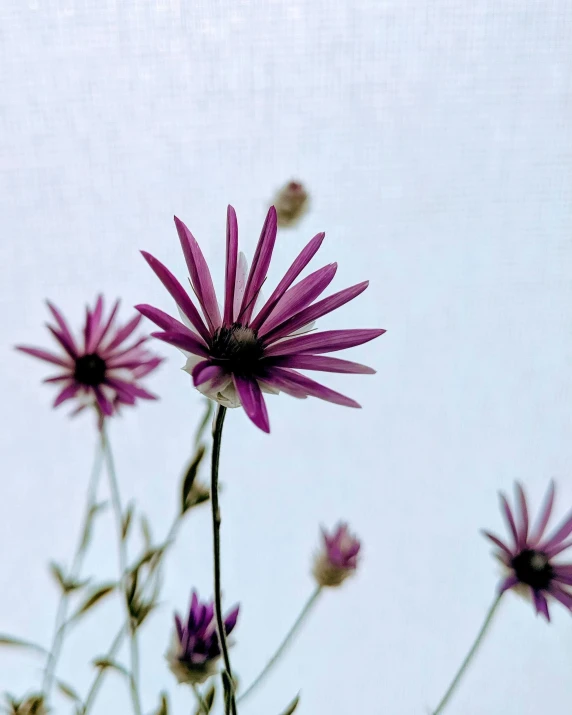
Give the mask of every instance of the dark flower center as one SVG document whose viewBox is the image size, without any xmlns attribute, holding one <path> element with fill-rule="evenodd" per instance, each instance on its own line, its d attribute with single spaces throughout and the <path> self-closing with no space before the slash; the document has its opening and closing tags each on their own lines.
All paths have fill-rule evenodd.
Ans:
<svg viewBox="0 0 572 715">
<path fill-rule="evenodd" d="M 214 362 L 226 368 L 228 372 L 243 376 L 249 376 L 254 374 L 264 351 L 255 331 L 238 323 L 234 323 L 231 327 L 220 327 L 214 334 L 211 344 L 211 355 Z"/>
<path fill-rule="evenodd" d="M 519 581 L 530 586 L 535 590 L 542 590 L 548 588 L 553 578 L 553 569 L 546 554 L 542 552 L 530 549 L 526 549 L 513 558 L 511 564 Z"/>
<path fill-rule="evenodd" d="M 75 362 L 74 378 L 78 382 L 84 385 L 91 386 L 96 386 L 100 384 L 104 381 L 106 370 L 106 363 L 98 354 L 87 354 L 77 358 Z"/>
</svg>

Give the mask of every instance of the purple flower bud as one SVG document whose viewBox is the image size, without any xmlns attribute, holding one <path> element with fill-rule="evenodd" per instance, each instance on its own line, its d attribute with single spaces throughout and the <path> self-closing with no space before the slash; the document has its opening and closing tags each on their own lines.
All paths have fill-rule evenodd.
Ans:
<svg viewBox="0 0 572 715">
<path fill-rule="evenodd" d="M 171 645 L 166 655 L 169 666 L 179 683 L 195 684 L 203 682 L 216 673 L 216 666 L 221 654 L 216 628 L 213 602 L 200 603 L 196 590 L 193 590 L 188 619 L 185 624 L 177 613 L 175 616 L 175 630 Z M 224 618 L 225 632 L 228 637 L 236 625 L 239 610 L 239 606 L 235 606 Z"/>
<path fill-rule="evenodd" d="M 359 540 L 349 532 L 347 523 L 340 523 L 331 536 L 322 528 L 323 542 L 323 548 L 316 556 L 313 568 L 313 574 L 320 587 L 332 587 L 339 586 L 346 578 L 354 573 L 357 567 L 358 555 L 361 545 Z"/>
<path fill-rule="evenodd" d="M 287 183 L 275 196 L 274 202 L 277 213 L 277 222 L 279 227 L 287 227 L 295 225 L 302 216 L 306 213 L 309 203 L 309 196 L 303 184 L 294 180 Z"/>
</svg>

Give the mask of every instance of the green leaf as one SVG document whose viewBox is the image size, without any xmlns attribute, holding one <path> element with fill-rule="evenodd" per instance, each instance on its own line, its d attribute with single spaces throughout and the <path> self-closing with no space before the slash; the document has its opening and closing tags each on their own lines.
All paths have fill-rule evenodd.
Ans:
<svg viewBox="0 0 572 715">
<path fill-rule="evenodd" d="M 152 571 L 158 563 L 157 556 L 161 555 L 166 548 L 168 544 L 148 549 L 139 559 L 130 570 L 131 573 L 135 573 L 139 571 L 140 568 L 155 559 L 155 563 L 151 565 Z"/>
<path fill-rule="evenodd" d="M 81 699 L 78 693 L 70 685 L 58 680 L 57 682 L 57 686 L 62 693 L 67 697 L 73 700 L 73 701 L 81 703 Z"/>
<path fill-rule="evenodd" d="M 72 621 L 84 614 L 94 606 L 101 600 L 112 592 L 113 592 L 116 587 L 116 583 L 112 583 L 108 584 L 104 584 L 94 588 L 83 603 L 69 620 Z"/>
<path fill-rule="evenodd" d="M 97 668 L 102 669 L 112 669 L 118 672 L 123 675 L 129 679 L 130 678 L 130 674 L 126 667 L 106 657 L 101 657 L 93 660 L 93 665 Z"/>
<path fill-rule="evenodd" d="M 98 513 L 106 508 L 108 502 L 101 502 L 95 504 L 91 507 L 86 520 L 81 542 L 80 549 L 82 551 L 86 548 L 89 542 L 91 535 L 91 530 L 93 522 L 95 517 Z"/>
<path fill-rule="evenodd" d="M 141 529 L 143 538 L 145 545 L 146 550 L 149 550 L 151 548 L 152 540 L 152 535 L 149 522 L 146 516 L 142 514 L 141 519 Z"/>
<path fill-rule="evenodd" d="M 167 695 L 165 692 L 160 694 L 161 699 L 159 707 L 155 714 L 156 715 L 169 715 L 169 709 Z"/>
<path fill-rule="evenodd" d="M 5 646 L 22 648 L 32 650 L 37 652 L 43 655 L 47 655 L 48 651 L 41 646 L 32 642 L 21 639 L 4 634 L 0 634 L 0 646 Z"/>
<path fill-rule="evenodd" d="M 203 434 L 205 430 L 208 425 L 213 412 L 213 403 L 210 399 L 206 398 L 205 401 L 205 412 L 203 418 L 196 431 L 194 440 L 195 446 L 198 446 L 201 440 Z"/>
<path fill-rule="evenodd" d="M 298 694 L 281 715 L 291 715 L 294 713 L 298 706 L 300 698 L 299 699 L 299 694 Z"/>
<path fill-rule="evenodd" d="M 53 577 L 63 591 L 66 592 L 67 590 L 67 580 L 63 571 L 63 568 L 55 562 L 50 562 L 49 565 L 50 571 Z"/>
<path fill-rule="evenodd" d="M 200 445 L 188 466 L 183 480 L 182 489 L 181 514 L 183 514 L 194 505 L 191 495 L 194 483 L 202 460 L 205 454 L 205 447 Z"/>
<path fill-rule="evenodd" d="M 198 706 L 195 712 L 195 715 L 205 715 L 210 712 L 213 706 L 214 701 L 216 692 L 215 686 L 211 684 L 211 686 L 205 694 L 201 696 L 202 702 Z"/>
<path fill-rule="evenodd" d="M 134 504 L 130 503 L 127 508 L 124 516 L 122 520 L 122 540 L 126 539 L 128 534 L 134 512 Z"/>
</svg>

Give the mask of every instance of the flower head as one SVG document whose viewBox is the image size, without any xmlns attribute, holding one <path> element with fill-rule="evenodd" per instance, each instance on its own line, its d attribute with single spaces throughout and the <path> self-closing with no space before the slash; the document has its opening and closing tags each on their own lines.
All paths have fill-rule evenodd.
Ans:
<svg viewBox="0 0 572 715">
<path fill-rule="evenodd" d="M 287 227 L 295 225 L 300 218 L 306 213 L 309 203 L 309 199 L 308 194 L 303 184 L 298 181 L 290 181 L 277 193 L 274 201 L 277 213 L 277 222 L 279 227 Z"/>
<path fill-rule="evenodd" d="M 347 373 L 373 373 L 372 368 L 321 354 L 362 344 L 382 334 L 385 330 L 334 330 L 301 335 L 302 330 L 308 332 L 314 320 L 334 310 L 362 293 L 369 283 L 365 281 L 314 303 L 332 280 L 337 268 L 336 264 L 327 265 L 294 284 L 296 279 L 320 247 L 325 234 L 317 234 L 302 251 L 266 302 L 257 310 L 256 304 L 269 267 L 277 232 L 276 211 L 272 206 L 266 218 L 250 270 L 243 255 L 238 253 L 238 230 L 235 210 L 229 206 L 227 217 L 227 246 L 224 308 L 221 315 L 209 269 L 197 242 L 185 225 L 176 217 L 175 222 L 190 275 L 191 284 L 202 312 L 202 318 L 189 296 L 171 272 L 150 254 L 143 252 L 144 257 L 177 303 L 184 323 L 149 305 L 137 305 L 137 309 L 161 328 L 154 336 L 181 349 L 188 359 L 184 369 L 192 375 L 194 385 L 205 395 L 227 407 L 243 406 L 249 418 L 263 431 L 269 432 L 269 421 L 262 392 L 277 393 L 281 391 L 298 398 L 313 396 L 345 406 L 360 407 L 355 401 L 336 392 L 301 374 L 297 369 Z"/>
<path fill-rule="evenodd" d="M 19 350 L 57 366 L 60 370 L 58 374 L 44 381 L 60 386 L 60 390 L 54 402 L 54 408 L 72 398 L 79 404 L 74 414 L 91 405 L 96 406 L 101 417 L 107 417 L 116 413 L 120 405 L 134 405 L 137 398 L 148 399 L 157 399 L 155 395 L 140 387 L 139 380 L 154 370 L 163 360 L 142 347 L 147 338 L 141 338 L 126 344 L 141 320 L 141 315 L 137 315 L 123 326 L 115 325 L 115 319 L 119 304 L 117 300 L 108 317 L 104 317 L 104 304 L 101 295 L 97 300 L 93 310 L 87 309 L 82 339 L 74 338 L 65 319 L 58 309 L 48 301 L 48 305 L 56 324 L 47 326 L 57 341 L 61 350 L 60 356 L 39 348 L 16 346 Z"/>
<path fill-rule="evenodd" d="M 357 569 L 358 556 L 361 546 L 360 541 L 349 532 L 348 525 L 341 522 L 330 535 L 322 528 L 323 548 L 316 556 L 313 568 L 313 574 L 319 585 L 329 587 L 338 586 Z"/>
<path fill-rule="evenodd" d="M 175 617 L 175 631 L 171 646 L 166 656 L 171 670 L 179 682 L 191 684 L 202 683 L 216 672 L 216 664 L 221 655 L 216 628 L 213 602 L 204 603 L 200 602 L 196 591 L 193 591 L 187 622 L 185 624 L 177 613 Z M 224 618 L 225 632 L 227 636 L 231 633 L 236 624 L 240 606 L 235 606 Z"/>
<path fill-rule="evenodd" d="M 505 542 L 489 532 L 483 532 L 497 547 L 496 555 L 509 573 L 499 586 L 499 593 L 512 589 L 531 597 L 537 613 L 544 615 L 546 619 L 550 620 L 547 597 L 553 598 L 572 611 L 572 564 L 563 564 L 556 561 L 556 557 L 572 546 L 572 540 L 566 540 L 572 532 L 572 514 L 549 535 L 545 536 L 546 528 L 551 515 L 555 493 L 554 483 L 551 483 L 544 504 L 534 527 L 530 527 L 526 496 L 520 484 L 516 484 L 516 508 L 511 510 L 506 497 L 501 494 L 501 506 L 511 537 L 511 541 Z"/>
</svg>

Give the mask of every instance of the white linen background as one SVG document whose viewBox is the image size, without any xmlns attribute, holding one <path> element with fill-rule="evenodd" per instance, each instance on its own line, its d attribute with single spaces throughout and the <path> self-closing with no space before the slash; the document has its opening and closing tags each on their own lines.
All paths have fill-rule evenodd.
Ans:
<svg viewBox="0 0 572 715">
<path fill-rule="evenodd" d="M 99 292 L 123 298 L 123 317 L 139 301 L 172 310 L 172 302 L 137 251 L 145 247 L 183 278 L 186 273 L 171 215 L 178 214 L 196 235 L 222 287 L 226 203 L 236 206 L 242 245 L 251 256 L 268 201 L 277 187 L 292 177 L 305 181 L 312 193 L 312 210 L 298 228 L 280 233 L 269 286 L 309 238 L 322 229 L 328 234 L 315 266 L 338 260 L 336 290 L 369 277 L 372 285 L 362 297 L 321 322 L 324 327 L 385 327 L 387 335 L 351 352 L 351 358 L 376 367 L 377 376 L 325 376 L 324 382 L 358 399 L 360 412 L 313 400 L 268 398 L 272 435 L 261 434 L 238 410 L 229 414 L 223 444 L 223 573 L 226 604 L 243 603 L 232 659 L 244 685 L 258 672 L 310 593 L 309 561 L 318 539 L 318 526 L 346 517 L 365 544 L 360 574 L 340 590 L 327 593 L 282 664 L 241 713 L 279 713 L 300 689 L 300 713 L 424 713 L 439 700 L 470 644 L 494 595 L 499 572 L 478 529 L 502 530 L 496 491 L 523 479 L 536 508 L 551 476 L 559 482 L 558 514 L 572 505 L 571 464 L 571 130 L 572 8 L 568 1 L 352 0 L 206 2 L 114 0 L 4 1 L 0 9 L 1 146 L 0 165 L 2 343 L 3 347 L 0 506 L 0 629 L 48 644 L 58 596 L 45 567 L 49 558 L 69 563 L 81 517 L 94 440 L 91 418 L 68 420 L 65 408 L 52 412 L 53 391 L 40 383 L 50 368 L 12 350 L 13 343 L 49 345 L 44 298 L 48 295 L 78 325 L 84 304 Z M 534 616 L 530 605 L 509 594 L 486 642 L 449 709 L 450 715 L 519 714 L 567 710 L 572 697 L 572 624 L 565 610 L 554 606 L 551 626 Z M 147 383 L 163 400 L 127 411 L 111 427 L 124 499 L 135 498 L 152 520 L 159 539 L 168 529 L 200 404 L 176 350 L 155 345 L 169 360 Z M 160 689 L 169 688 L 174 713 L 190 713 L 193 700 L 164 667 L 174 608 L 186 609 L 191 587 L 212 594 L 210 521 L 207 508 L 187 520 L 168 562 L 163 604 L 142 635 L 142 694 L 149 713 Z M 88 658 L 103 653 L 120 621 L 119 602 L 110 599 L 70 635 L 59 673 L 84 693 L 93 671 Z M 39 685 L 41 661 L 11 650 L 0 650 L 0 688 L 18 695 Z M 108 579 L 117 570 L 111 514 L 101 519 L 87 567 Z M 125 683 L 111 673 L 94 713 L 129 712 Z M 67 701 L 58 699 L 56 712 L 69 712 Z"/>
</svg>

